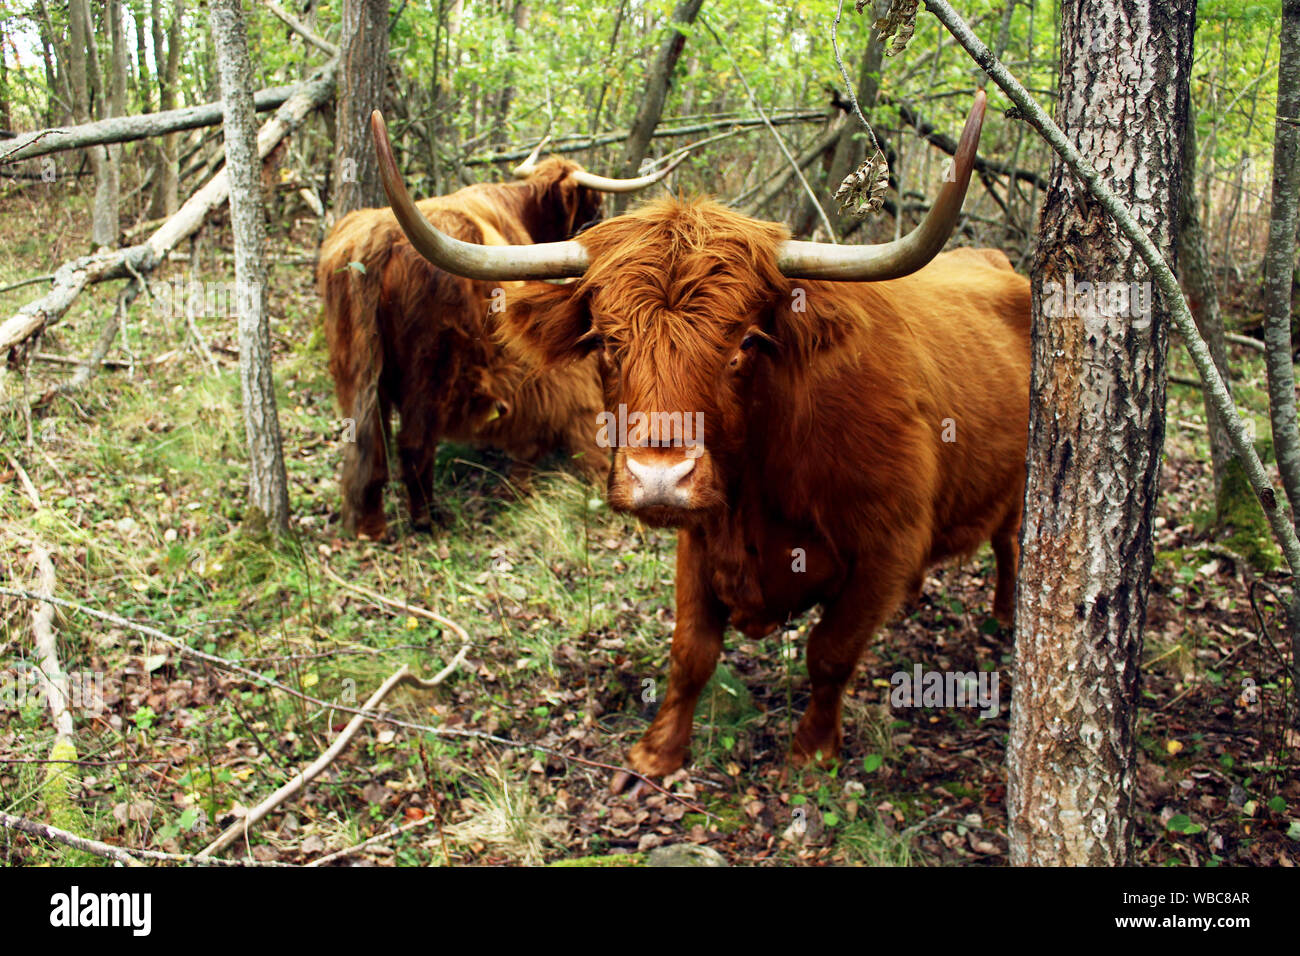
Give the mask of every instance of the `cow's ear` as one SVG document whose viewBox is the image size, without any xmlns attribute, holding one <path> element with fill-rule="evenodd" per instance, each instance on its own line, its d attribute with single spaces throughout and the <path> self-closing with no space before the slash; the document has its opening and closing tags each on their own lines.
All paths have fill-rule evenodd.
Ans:
<svg viewBox="0 0 1300 956">
<path fill-rule="evenodd" d="M 809 281 L 795 279 L 790 282 L 773 304 L 770 315 L 770 335 L 780 360 L 798 365 L 806 365 L 819 352 L 835 346 L 845 338 L 846 326 L 845 302 L 840 301 L 841 294 L 834 283 Z"/>
<path fill-rule="evenodd" d="M 521 283 L 513 293 L 508 293 L 503 326 L 504 335 L 513 345 L 540 365 L 545 367 L 584 357 L 600 343 L 592 330 L 592 323 L 586 297 L 578 292 L 576 283 L 559 284 L 533 281 Z"/>
<path fill-rule="evenodd" d="M 581 188 L 572 175 L 566 174 L 557 179 L 550 188 L 550 202 L 554 211 L 556 221 L 563 222 L 564 226 L 560 238 L 570 238 L 582 222 L 578 221 L 579 210 L 578 206 Z"/>
</svg>

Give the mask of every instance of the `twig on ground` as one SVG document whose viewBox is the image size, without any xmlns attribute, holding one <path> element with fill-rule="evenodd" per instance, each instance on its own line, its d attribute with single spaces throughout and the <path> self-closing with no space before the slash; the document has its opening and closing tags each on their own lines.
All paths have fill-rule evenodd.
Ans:
<svg viewBox="0 0 1300 956">
<path fill-rule="evenodd" d="M 198 854 L 199 858 L 207 858 L 219 852 L 241 836 L 247 837 L 248 830 L 278 806 L 300 791 L 339 756 L 366 720 L 365 716 L 355 715 L 332 743 L 320 756 L 267 798 L 246 813 L 243 819 L 230 826 L 215 840 Z M 392 690 L 400 684 L 413 684 L 422 688 L 430 688 L 438 685 L 462 662 L 469 648 L 467 643 L 449 665 L 429 680 L 421 680 L 410 673 L 408 666 L 404 664 L 379 687 L 362 706 L 368 711 L 379 706 Z"/>
<path fill-rule="evenodd" d="M 375 843 L 395 837 L 403 833 L 435 822 L 436 816 L 431 814 L 371 837 L 355 845 L 332 852 L 307 863 L 306 867 L 316 867 L 323 866 L 342 858 L 355 855 Z"/>
<path fill-rule="evenodd" d="M 624 772 L 656 791 L 708 818 L 712 818 L 712 814 L 683 797 L 668 790 L 642 774 L 632 769 L 570 754 L 538 743 L 514 740 L 479 730 L 453 727 L 442 727 L 408 721 L 383 713 L 370 712 L 340 703 L 320 699 L 265 675 L 218 656 L 192 648 L 179 639 L 156 628 L 113 614 L 60 598 L 38 594 L 22 589 L 0 586 L 0 594 L 32 601 L 45 601 L 160 640 L 186 655 L 208 662 L 262 686 L 271 687 L 324 709 L 356 714 L 375 721 L 435 736 L 471 739 L 517 749 L 537 751 L 559 759 L 610 772 Z"/>
<path fill-rule="evenodd" d="M 4 456 L 19 478 L 20 483 L 30 502 L 36 510 L 41 510 L 42 504 L 39 495 L 27 472 L 23 467 L 7 450 Z"/>
</svg>

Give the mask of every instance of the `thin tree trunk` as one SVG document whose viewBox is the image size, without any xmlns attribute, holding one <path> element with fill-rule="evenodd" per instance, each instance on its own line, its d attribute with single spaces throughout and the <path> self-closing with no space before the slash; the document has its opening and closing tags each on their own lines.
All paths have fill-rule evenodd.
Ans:
<svg viewBox="0 0 1300 956">
<path fill-rule="evenodd" d="M 162 17 L 159 0 L 153 0 L 152 9 L 155 71 L 159 85 L 159 111 L 164 112 L 176 108 L 177 92 L 184 11 L 184 0 L 174 0 L 170 27 L 166 35 L 166 54 L 164 59 Z M 159 151 L 154 179 L 155 185 L 149 211 L 150 218 L 160 218 L 173 215 L 177 210 L 179 203 L 179 134 L 169 133 L 164 137 Z"/>
<path fill-rule="evenodd" d="M 1300 433 L 1297 429 L 1294 370 L 1292 361 L 1291 312 L 1292 276 L 1295 268 L 1297 217 L 1297 203 L 1300 196 L 1300 0 L 1284 0 L 1279 63 L 1270 226 L 1264 265 L 1264 334 L 1273 441 L 1280 476 L 1294 515 L 1300 500 Z"/>
<path fill-rule="evenodd" d="M 526 0 L 514 0 L 507 42 L 507 63 L 501 92 L 498 99 L 497 111 L 497 126 L 495 140 L 498 145 L 509 142 L 509 131 L 507 127 L 510 111 L 516 92 L 514 81 L 515 68 L 513 64 L 513 58 L 518 52 L 518 35 L 527 29 L 528 9 Z"/>
<path fill-rule="evenodd" d="M 0 23 L 0 127 L 6 134 L 10 134 L 13 128 L 9 86 L 7 50 L 7 37 L 3 23 Z"/>
<path fill-rule="evenodd" d="M 210 7 L 222 101 L 225 105 L 225 146 L 230 184 L 231 221 L 234 238 L 242 402 L 249 450 L 250 521 L 259 524 L 258 511 L 266 525 L 276 531 L 288 530 L 287 482 L 272 374 L 271 345 L 266 300 L 265 231 L 256 125 L 252 93 L 252 72 L 240 0 L 211 0 Z"/>
<path fill-rule="evenodd" d="M 38 22 L 46 80 L 46 99 L 45 124 L 53 127 L 64 114 L 61 108 L 56 110 L 56 104 L 61 87 L 59 83 L 60 74 L 56 66 L 57 58 L 53 29 L 49 19 L 48 10 L 43 1 L 38 4 L 39 24 Z"/>
<path fill-rule="evenodd" d="M 867 158 L 869 144 L 868 133 L 854 115 L 850 115 L 849 121 L 841 128 L 825 178 L 824 195 L 833 196 L 843 180 Z M 856 95 L 860 109 L 869 121 L 878 95 L 884 48 L 876 33 L 872 30 L 860 64 Z M 819 214 L 811 199 L 805 196 L 793 224 L 796 233 L 805 234 L 813 228 Z M 851 216 L 828 208 L 827 213 L 837 236 L 845 236 L 857 221 Z M 874 17 L 882 16 L 889 5 L 885 0 L 875 0 L 870 14 Z"/>
<path fill-rule="evenodd" d="M 1300 198 L 1300 0 L 1284 0 L 1278 76 L 1270 224 L 1265 256 L 1265 307 L 1264 332 L 1273 442 L 1282 482 L 1294 513 L 1300 501 L 1300 432 L 1297 428 L 1294 369 L 1292 361 L 1291 308 L 1296 268 L 1296 243 Z M 1300 590 L 1293 586 L 1288 616 L 1292 667 L 1291 681 L 1295 698 L 1291 721 L 1300 728 Z"/>
<path fill-rule="evenodd" d="M 74 100 L 73 107 L 75 117 L 79 123 L 89 122 L 92 116 L 91 97 L 91 77 L 97 70 L 92 71 L 91 66 L 97 63 L 94 42 L 89 30 L 90 23 L 86 0 L 69 0 L 69 25 L 70 47 L 68 62 Z M 116 202 L 109 203 L 111 185 L 108 180 L 110 163 L 107 148 L 96 145 L 87 151 L 96 185 L 92 206 L 92 245 L 96 247 L 116 246 L 118 231 Z"/>
<path fill-rule="evenodd" d="M 149 73 L 146 37 L 148 26 L 144 0 L 132 0 L 130 8 L 135 25 L 136 45 L 136 83 L 139 96 L 141 113 L 151 112 L 152 92 L 152 85 Z"/>
<path fill-rule="evenodd" d="M 1057 160 L 1044 209 L 1034 272 L 1032 368 L 1028 468 L 1016 618 L 1015 683 L 1008 754 L 1008 798 L 1012 863 L 1023 864 L 1112 865 L 1128 862 L 1132 836 L 1130 813 L 1136 779 L 1134 735 L 1142 633 L 1152 559 L 1152 528 L 1164 431 L 1167 309 L 1152 296 L 1148 266 L 1081 182 Z M 1194 0 L 1065 0 L 1061 14 L 1060 124 L 1168 259 L 1176 234 L 1182 137 L 1187 121 Z M 1111 300 L 1072 294 L 1081 283 L 1146 284 L 1140 307 L 1115 315 Z M 1114 70 L 1115 62 L 1128 64 L 1129 73 Z"/>
<path fill-rule="evenodd" d="M 694 23 L 704 0 L 680 0 L 671 17 L 668 34 L 662 43 L 654 64 L 648 74 L 644 93 L 625 146 L 618 176 L 628 178 L 637 175 L 653 132 L 661 117 L 674 70 L 685 44 L 686 37 L 680 27 Z M 614 196 L 615 209 L 623 208 L 625 197 Z"/>
<path fill-rule="evenodd" d="M 1231 394 L 1231 383 L 1222 316 L 1196 200 L 1196 134 L 1194 118 L 1189 116 L 1183 148 L 1183 164 L 1180 193 L 1180 225 L 1178 233 L 1178 249 L 1179 271 L 1193 316 L 1224 382 Z M 1217 519 L 1221 521 L 1227 509 L 1224 498 L 1225 480 L 1234 457 L 1230 438 L 1221 416 L 1209 397 L 1207 386 L 1204 398 L 1205 410 L 1211 454 Z M 1242 493 L 1250 494 L 1243 481 Z"/>
<path fill-rule="evenodd" d="M 340 44 L 342 63 L 336 110 L 336 141 L 334 180 L 336 191 L 334 210 L 338 218 L 355 209 L 383 206 L 384 202 L 379 180 L 376 153 L 370 137 L 369 117 L 372 111 L 383 107 L 388 45 L 388 10 L 386 0 L 344 0 L 342 12 L 342 36 Z"/>
<path fill-rule="evenodd" d="M 126 115 L 127 65 L 128 61 L 122 0 L 107 0 L 105 13 L 107 18 L 110 43 L 110 67 L 107 105 L 105 117 L 109 118 Z M 111 206 L 111 213 L 106 211 L 105 215 L 111 217 L 112 244 L 117 245 L 120 229 L 120 211 L 122 148 L 120 144 L 113 144 L 106 147 L 109 163 L 108 177 L 109 187 L 104 201 Z"/>
</svg>

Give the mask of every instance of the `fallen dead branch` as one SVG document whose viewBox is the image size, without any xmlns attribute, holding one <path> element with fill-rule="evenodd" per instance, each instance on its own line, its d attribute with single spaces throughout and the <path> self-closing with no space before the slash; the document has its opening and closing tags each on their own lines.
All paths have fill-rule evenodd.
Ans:
<svg viewBox="0 0 1300 956">
<path fill-rule="evenodd" d="M 115 861 L 129 867 L 143 867 L 142 859 L 189 864 L 202 864 L 233 867 L 249 866 L 288 867 L 293 864 L 278 862 L 266 862 L 249 860 L 201 859 L 193 855 L 168 853 L 161 851 L 137 849 L 128 850 L 99 841 L 82 837 L 51 825 L 29 820 L 0 811 L 0 826 L 12 830 L 60 843 L 83 852 Z"/>
<path fill-rule="evenodd" d="M 696 123 L 674 127 L 661 125 L 651 134 L 651 139 L 670 138 L 698 134 L 720 129 L 735 130 L 765 127 L 766 123 L 762 117 L 739 117 Z M 631 135 L 630 130 L 618 130 L 594 135 L 557 136 L 548 147 L 548 153 L 564 154 L 584 151 L 624 141 Z M 483 165 L 504 162 L 517 162 L 528 157 L 532 151 L 532 146 L 472 156 L 462 161 L 464 166 Z M 799 123 L 825 122 L 827 113 L 823 110 L 801 110 L 784 113 L 773 113 L 767 121 L 776 126 Z"/>
<path fill-rule="evenodd" d="M 181 350 L 174 349 L 160 355 L 133 363 L 126 360 L 120 359 L 105 358 L 100 360 L 100 364 L 106 368 L 128 368 L 134 364 L 135 368 L 140 368 L 164 364 L 179 355 Z M 88 360 L 71 356 L 64 356 L 51 353 L 39 352 L 32 357 L 34 361 L 70 366 L 79 366 L 86 364 Z"/>
<path fill-rule="evenodd" d="M 339 52 L 339 47 L 310 30 L 305 24 L 271 0 L 266 0 L 266 5 L 270 11 L 293 31 L 309 43 L 331 56 L 337 56 Z"/>
<path fill-rule="evenodd" d="M 1233 333 L 1225 333 L 1224 337 L 1226 341 L 1236 344 L 1251 348 L 1260 352 L 1266 352 L 1266 345 L 1261 341 L 1252 337 Z"/>
<path fill-rule="evenodd" d="M 17 162 L 56 152 L 107 144 L 120 143 L 219 124 L 223 120 L 222 103 L 214 102 L 160 112 L 111 118 L 74 126 L 49 128 L 21 135 L 7 142 L 8 150 L 0 154 L 0 163 Z M 296 86 L 280 86 L 254 92 L 255 111 L 264 112 L 278 108 L 298 90 Z"/>
<path fill-rule="evenodd" d="M 348 582 L 337 574 L 326 564 L 322 562 L 321 567 L 324 574 L 331 580 L 341 586 L 389 607 L 412 615 L 424 617 L 453 630 L 462 641 L 468 644 L 470 640 L 468 633 L 458 624 L 450 619 L 424 608 L 385 596 L 365 587 Z"/>
<path fill-rule="evenodd" d="M 73 721 L 71 712 L 68 708 L 69 692 L 68 682 L 60 664 L 53 626 L 53 606 L 47 602 L 32 609 L 32 625 L 34 644 L 38 660 L 37 677 L 50 710 L 56 736 L 53 752 L 65 744 L 70 747 L 73 733 Z M 33 561 L 37 574 L 37 592 L 46 596 L 52 595 L 55 583 L 55 572 L 48 550 L 38 543 L 33 546 Z"/>
<path fill-rule="evenodd" d="M 87 285 L 119 278 L 137 278 L 153 271 L 175 246 L 198 230 L 212 213 L 225 206 L 229 197 L 228 172 L 223 169 L 187 200 L 182 207 L 144 242 L 124 249 L 105 250 L 64 263 L 54 274 L 53 286 L 47 294 L 30 302 L 0 325 L 0 356 L 59 319 Z M 318 70 L 292 94 L 258 132 L 258 153 L 263 160 L 312 112 L 333 95 L 339 62 L 336 58 Z"/>
</svg>

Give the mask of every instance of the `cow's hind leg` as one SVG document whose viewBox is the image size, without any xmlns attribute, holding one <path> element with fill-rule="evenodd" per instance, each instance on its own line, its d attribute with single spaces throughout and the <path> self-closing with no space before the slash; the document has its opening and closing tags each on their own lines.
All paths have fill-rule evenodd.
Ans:
<svg viewBox="0 0 1300 956">
<path fill-rule="evenodd" d="M 344 435 L 345 440 L 342 482 L 344 531 L 378 540 L 387 533 L 383 501 L 384 490 L 389 478 L 387 429 L 389 414 L 388 403 L 372 392 L 353 403 L 353 416 Z"/>
<path fill-rule="evenodd" d="M 437 415 L 427 405 L 427 398 L 413 395 L 403 404 L 397 442 L 402 469 L 402 478 L 407 490 L 412 528 L 427 532 L 431 527 L 434 507 L 433 494 L 433 474 L 437 447 L 441 431 Z"/>
<path fill-rule="evenodd" d="M 842 745 L 841 713 L 843 692 L 853 674 L 866 641 L 880 627 L 906 596 L 912 583 L 909 566 L 879 562 L 870 567 L 858 567 L 838 599 L 824 608 L 823 616 L 810 635 L 806 654 L 812 697 L 796 731 L 792 756 L 796 766 L 815 760 L 827 765 L 838 758 Z"/>
<path fill-rule="evenodd" d="M 994 616 L 1003 626 L 1010 626 L 1014 617 L 1016 580 L 1018 568 L 1019 552 L 1020 509 L 1018 507 L 994 534 L 992 544 L 996 562 L 997 580 L 994 601 Z"/>
<path fill-rule="evenodd" d="M 722 640 L 727 618 L 727 610 L 712 592 L 703 549 L 691 531 L 681 531 L 678 537 L 676 581 L 676 624 L 672 640 L 669 683 L 662 704 L 650 726 L 628 754 L 628 765 L 645 776 L 661 776 L 680 769 L 688 754 L 695 707 L 699 696 L 715 669 L 722 647 Z M 618 789 L 624 781 L 615 777 L 614 788 Z"/>
</svg>

